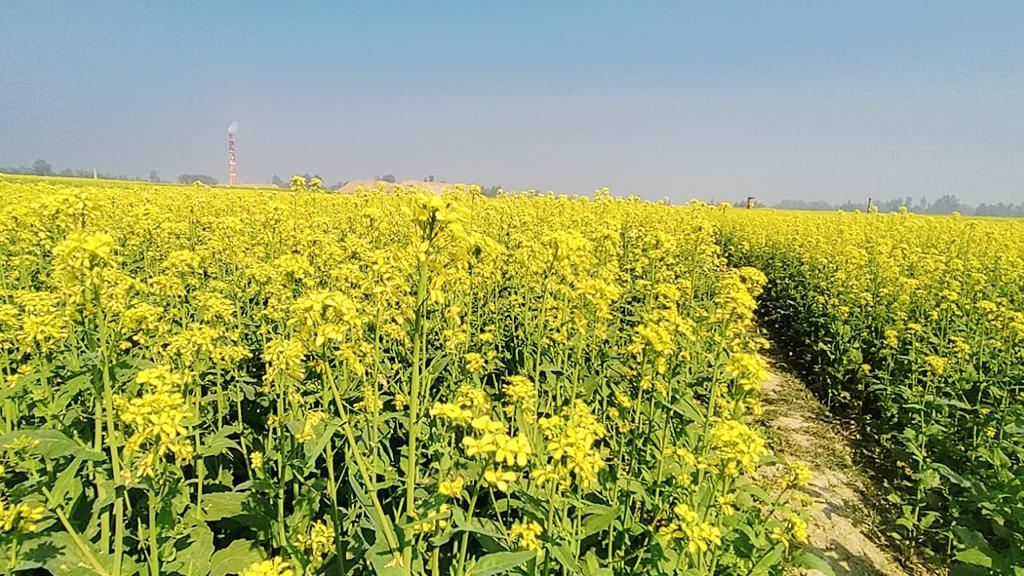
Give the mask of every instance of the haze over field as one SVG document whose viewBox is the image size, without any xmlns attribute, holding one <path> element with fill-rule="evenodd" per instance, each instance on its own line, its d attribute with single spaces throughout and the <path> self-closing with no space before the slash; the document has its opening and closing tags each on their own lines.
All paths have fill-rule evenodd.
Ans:
<svg viewBox="0 0 1024 576">
<path fill-rule="evenodd" d="M 392 2 L 259 5 L 237 2 L 119 3 L 4 2 L 0 24 L 0 166 L 31 165 L 38 157 L 58 166 L 145 177 L 152 169 L 166 180 L 181 174 L 208 174 L 227 181 L 226 127 L 237 119 L 239 181 L 269 182 L 273 174 L 317 173 L 330 183 L 394 173 L 399 180 L 424 178 L 582 193 L 602 186 L 651 198 L 733 200 L 752 194 L 765 203 L 789 199 L 830 201 L 954 195 L 968 203 L 1019 202 L 1024 194 L 1024 3 L 1008 2 L 804 3 L 497 3 L 452 2 L 440 7 Z"/>
</svg>

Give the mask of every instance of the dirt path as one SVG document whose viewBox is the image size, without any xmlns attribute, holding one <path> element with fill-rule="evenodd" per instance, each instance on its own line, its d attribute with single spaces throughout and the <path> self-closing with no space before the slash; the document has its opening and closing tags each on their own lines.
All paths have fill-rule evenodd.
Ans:
<svg viewBox="0 0 1024 576">
<path fill-rule="evenodd" d="M 802 382 L 776 363 L 763 390 L 764 412 L 761 419 L 773 441 L 776 453 L 785 459 L 803 461 L 814 473 L 814 479 L 805 491 L 812 501 L 809 529 L 810 547 L 831 565 L 837 576 L 905 576 L 921 574 L 919 570 L 908 571 L 902 568 L 890 552 L 878 544 L 871 530 L 873 514 L 869 503 L 871 498 L 882 498 L 857 470 L 853 461 L 848 432 L 830 422 L 824 409 Z M 804 574 L 821 575 L 819 571 L 809 571 Z"/>
</svg>

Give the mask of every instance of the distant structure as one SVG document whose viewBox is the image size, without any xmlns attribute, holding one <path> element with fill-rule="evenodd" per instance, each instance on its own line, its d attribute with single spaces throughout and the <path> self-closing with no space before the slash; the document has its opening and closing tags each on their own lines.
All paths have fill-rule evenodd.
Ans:
<svg viewBox="0 0 1024 576">
<path fill-rule="evenodd" d="M 749 195 L 746 199 L 746 208 L 749 209 L 753 208 L 754 206 L 755 197 Z"/>
<path fill-rule="evenodd" d="M 236 158 L 236 152 L 234 135 L 237 131 L 239 126 L 236 121 L 232 121 L 227 130 L 228 134 L 228 151 L 229 173 L 229 186 L 235 186 L 237 183 Z"/>
</svg>

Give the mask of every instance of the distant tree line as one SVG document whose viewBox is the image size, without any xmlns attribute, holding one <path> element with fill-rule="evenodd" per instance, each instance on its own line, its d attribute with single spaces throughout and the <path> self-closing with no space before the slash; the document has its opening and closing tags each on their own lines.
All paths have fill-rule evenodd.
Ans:
<svg viewBox="0 0 1024 576">
<path fill-rule="evenodd" d="M 26 175 L 53 176 L 87 178 L 93 178 L 94 174 L 93 170 L 71 169 L 55 170 L 51 164 L 43 159 L 38 159 L 31 166 L 13 167 L 0 167 L 0 173 Z M 305 189 L 318 189 L 329 190 L 337 190 L 348 182 L 340 182 L 322 187 L 323 180 L 319 174 L 311 174 L 307 172 L 288 181 L 276 174 L 272 175 L 271 184 L 275 187 L 285 189 L 294 189 L 298 178 L 307 183 Z M 218 179 L 205 174 L 181 174 L 175 179 L 169 181 L 189 185 L 198 182 L 208 185 L 213 186 L 218 184 Z M 133 178 L 125 175 L 113 175 L 97 171 L 94 175 L 98 178 L 118 180 L 143 180 L 137 177 Z M 493 197 L 502 189 L 500 185 L 486 186 L 480 185 L 483 195 Z M 373 180 L 395 184 L 398 180 L 394 174 L 385 174 L 380 176 L 375 176 Z M 157 170 L 150 170 L 148 180 L 153 183 L 166 182 L 159 177 Z M 435 182 L 435 175 L 428 175 L 422 179 L 426 182 Z M 318 184 L 312 186 L 313 181 Z M 823 207 L 822 210 L 831 209 Z"/>
<path fill-rule="evenodd" d="M 978 216 L 1018 217 L 1024 217 L 1024 202 L 1017 204 L 1009 204 L 1000 202 L 996 204 L 981 204 L 975 209 L 974 214 Z"/>
<path fill-rule="evenodd" d="M 114 180 L 141 180 L 141 178 L 124 175 L 115 175 L 91 170 L 66 168 L 57 172 L 49 162 L 43 159 L 38 159 L 31 166 L 11 167 L 0 167 L 0 173 L 24 175 L 50 176 L 57 177 L 95 178 Z M 179 183 L 191 184 L 197 181 L 210 185 L 217 185 L 217 179 L 204 174 L 182 174 L 175 181 Z M 156 183 L 162 181 L 155 170 L 150 170 L 148 181 Z"/>
<path fill-rule="evenodd" d="M 1000 203 L 994 204 L 980 204 L 976 207 L 962 202 L 956 195 L 945 195 L 931 201 L 924 197 L 917 200 L 910 196 L 900 199 L 873 201 L 871 205 L 881 212 L 895 212 L 904 206 L 911 212 L 921 214 L 950 214 L 954 212 L 966 215 L 1010 217 L 1024 217 L 1024 202 L 1017 204 Z M 867 209 L 867 200 L 859 202 L 832 203 L 821 200 L 808 201 L 790 199 L 772 205 L 772 207 L 782 209 L 822 211 L 851 211 Z"/>
<path fill-rule="evenodd" d="M 92 170 L 76 169 L 66 168 L 57 172 L 50 163 L 43 159 L 38 159 L 30 166 L 12 167 L 0 167 L 0 173 L 24 175 L 53 176 L 87 178 L 91 178 L 95 175 Z M 125 175 L 113 175 L 96 171 L 96 178 L 127 180 L 131 178 Z"/>
</svg>

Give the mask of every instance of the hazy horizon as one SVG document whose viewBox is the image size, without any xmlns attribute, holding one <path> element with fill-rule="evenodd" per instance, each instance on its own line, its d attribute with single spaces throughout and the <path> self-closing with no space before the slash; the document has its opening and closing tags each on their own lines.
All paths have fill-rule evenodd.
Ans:
<svg viewBox="0 0 1024 576">
<path fill-rule="evenodd" d="M 111 3 L 5 2 L 0 31 L 0 166 L 29 165 L 39 157 L 59 168 L 91 169 L 146 178 L 153 169 L 165 180 L 199 172 L 227 181 L 226 129 L 237 123 L 239 183 L 265 183 L 275 174 L 319 173 L 328 183 L 391 174 L 402 180 L 424 178 L 584 194 L 606 185 L 615 193 L 683 201 L 693 197 L 731 201 L 751 194 L 767 204 L 789 199 L 837 201 L 954 195 L 969 204 L 1024 201 L 1024 3 L 923 2 L 835 4 L 788 3 L 447 3 L 441 7 L 392 2 L 365 4 Z"/>
</svg>

